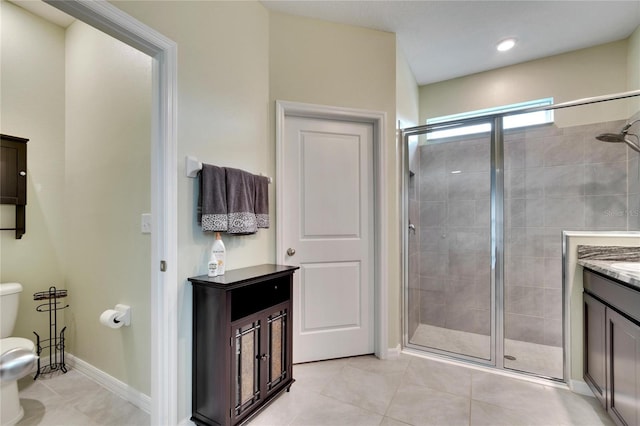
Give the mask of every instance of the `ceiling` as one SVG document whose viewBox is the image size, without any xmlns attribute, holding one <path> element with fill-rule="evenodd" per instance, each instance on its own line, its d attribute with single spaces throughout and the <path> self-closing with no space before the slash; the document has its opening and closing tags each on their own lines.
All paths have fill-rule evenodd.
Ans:
<svg viewBox="0 0 640 426">
<path fill-rule="evenodd" d="M 640 24 L 640 0 L 624 1 L 482 1 L 367 1 L 261 0 L 262 4 L 270 10 L 396 33 L 399 47 L 404 54 L 419 85 L 441 81 L 627 38 Z M 495 47 L 498 42 L 509 37 L 517 38 L 517 45 L 509 52 L 497 52 Z"/>
<path fill-rule="evenodd" d="M 627 38 L 640 24 L 640 0 L 572 1 L 567 0 L 531 1 L 526 0 L 496 1 L 466 1 L 342 0 L 338 1 L 320 0 L 261 0 L 262 4 L 270 10 L 396 33 L 399 47 L 406 58 L 418 84 L 423 85 L 502 67 Z M 10 0 L 16 4 L 66 28 L 74 19 L 41 1 L 27 0 Z M 514 36 L 517 40 L 516 47 L 507 52 L 497 52 L 495 48 L 498 41 Z"/>
</svg>

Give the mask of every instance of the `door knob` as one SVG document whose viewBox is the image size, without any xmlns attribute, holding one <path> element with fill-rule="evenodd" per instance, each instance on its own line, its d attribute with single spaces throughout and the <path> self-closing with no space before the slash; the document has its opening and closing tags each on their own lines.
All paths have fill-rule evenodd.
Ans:
<svg viewBox="0 0 640 426">
<path fill-rule="evenodd" d="M 288 248 L 286 253 L 287 253 L 288 256 L 291 256 L 295 255 L 296 251 L 296 250 L 292 248 Z"/>
</svg>

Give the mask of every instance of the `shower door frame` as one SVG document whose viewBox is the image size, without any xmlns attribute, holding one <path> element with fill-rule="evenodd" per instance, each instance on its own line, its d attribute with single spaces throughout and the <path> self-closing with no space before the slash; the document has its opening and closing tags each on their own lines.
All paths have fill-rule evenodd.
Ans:
<svg viewBox="0 0 640 426">
<path fill-rule="evenodd" d="M 402 172 L 401 183 L 402 198 L 401 207 L 401 215 L 402 279 L 402 349 L 409 349 L 486 366 L 500 370 L 557 382 L 569 383 L 570 379 L 569 363 L 570 337 L 567 330 L 569 310 L 563 274 L 562 287 L 562 331 L 563 371 L 562 378 L 555 378 L 541 375 L 536 373 L 508 368 L 504 367 L 504 167 L 503 118 L 512 115 L 554 110 L 603 102 L 640 96 L 640 89 L 619 93 L 585 98 L 553 105 L 526 108 L 495 114 L 489 114 L 471 118 L 399 129 L 398 133 Z M 486 361 L 480 358 L 427 347 L 409 343 L 408 329 L 408 248 L 409 222 L 408 218 L 409 158 L 408 142 L 410 136 L 416 136 L 439 130 L 479 122 L 492 124 L 491 135 L 491 264 L 491 313 L 490 360 Z"/>
<path fill-rule="evenodd" d="M 402 206 L 401 210 L 402 222 L 402 239 L 401 243 L 405 254 L 402 259 L 403 286 L 402 297 L 402 347 L 418 350 L 463 360 L 478 364 L 502 368 L 503 345 L 496 345 L 497 339 L 502 338 L 504 317 L 501 308 L 504 296 L 502 287 L 496 285 L 497 279 L 502 280 L 503 272 L 503 258 L 504 252 L 502 243 L 504 186 L 503 166 L 504 160 L 503 153 L 502 114 L 477 117 L 403 129 L 399 129 L 399 136 L 402 161 Z M 410 343 L 407 329 L 408 319 L 408 292 L 406 291 L 408 282 L 408 232 L 409 228 L 408 211 L 408 187 L 410 174 L 408 142 L 411 136 L 425 135 L 431 131 L 473 124 L 491 124 L 490 139 L 490 198 L 491 214 L 490 227 L 491 261 L 490 286 L 491 297 L 490 356 L 488 360 L 477 357 L 414 344 Z"/>
</svg>

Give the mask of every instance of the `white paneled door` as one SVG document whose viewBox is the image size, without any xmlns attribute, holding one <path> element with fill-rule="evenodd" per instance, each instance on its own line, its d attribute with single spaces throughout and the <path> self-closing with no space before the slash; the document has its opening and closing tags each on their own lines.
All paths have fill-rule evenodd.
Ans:
<svg viewBox="0 0 640 426">
<path fill-rule="evenodd" d="M 374 353 L 374 282 L 373 145 L 373 124 L 291 116 L 285 119 L 282 153 L 283 185 L 283 211 L 277 213 L 283 216 L 282 240 L 286 264 L 300 266 L 300 270 L 294 275 L 294 312 L 293 361 L 297 363 L 364 354 Z"/>
</svg>

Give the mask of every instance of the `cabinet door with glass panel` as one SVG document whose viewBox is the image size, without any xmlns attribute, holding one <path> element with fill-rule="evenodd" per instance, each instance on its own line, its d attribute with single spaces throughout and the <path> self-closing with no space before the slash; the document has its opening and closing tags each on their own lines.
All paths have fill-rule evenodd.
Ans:
<svg viewBox="0 0 640 426">
<path fill-rule="evenodd" d="M 290 386 L 291 369 L 289 341 L 288 336 L 291 332 L 291 327 L 289 319 L 290 303 L 285 302 L 244 318 L 231 324 L 232 346 L 231 392 L 232 404 L 232 424 L 240 421 L 248 414 L 252 412 L 252 408 L 260 404 L 273 393 L 281 389 L 285 384 Z"/>
</svg>

